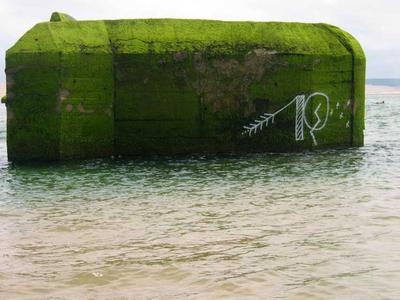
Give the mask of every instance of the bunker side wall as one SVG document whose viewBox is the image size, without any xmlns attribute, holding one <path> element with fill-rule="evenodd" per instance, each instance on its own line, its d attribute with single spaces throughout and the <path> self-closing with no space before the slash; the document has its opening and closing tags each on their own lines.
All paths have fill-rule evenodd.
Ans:
<svg viewBox="0 0 400 300">
<path fill-rule="evenodd" d="M 353 56 L 337 35 L 319 25 L 305 27 L 295 24 L 270 24 L 256 29 L 250 24 L 218 24 L 203 22 L 193 22 L 199 34 L 188 34 L 192 28 L 182 20 L 149 20 L 154 29 L 150 32 L 148 23 L 141 21 L 111 21 L 107 24 L 114 54 L 115 82 L 115 118 L 116 154 L 136 155 L 159 154 L 163 155 L 230 152 L 290 151 L 320 147 L 352 145 L 352 130 L 351 126 L 353 82 Z M 309 123 L 315 124 L 327 114 L 326 126 L 310 135 L 310 128 L 304 128 L 304 138 L 300 141 L 295 139 L 296 107 L 295 102 L 274 118 L 274 123 L 253 135 L 243 134 L 243 126 L 253 123 L 263 114 L 276 112 L 290 102 L 298 95 L 310 95 L 319 91 L 329 97 L 329 107 L 323 105 L 324 97 L 315 97 L 310 100 L 305 113 Z M 212 38 L 203 41 L 202 33 L 213 30 Z M 268 36 L 274 36 L 281 31 L 282 40 L 270 41 Z M 254 40 L 246 42 L 248 25 Z M 162 35 L 171 35 L 171 39 L 164 41 Z M 327 49 L 320 45 L 330 45 Z"/>
<path fill-rule="evenodd" d="M 43 160 L 104 157 L 112 155 L 114 151 L 114 122 L 113 105 L 114 101 L 113 60 L 107 32 L 102 21 L 95 22 L 54 22 L 40 23 L 25 34 L 15 46 L 8 51 L 7 58 L 8 104 L 8 151 L 10 160 Z"/>
<path fill-rule="evenodd" d="M 59 108 L 59 72 L 60 58 L 57 53 L 25 53 L 21 52 L 12 54 L 7 56 L 6 63 L 7 97 L 7 138 L 8 158 L 13 161 L 24 160 L 55 160 L 60 158 L 59 153 L 60 136 L 59 132 L 61 120 L 60 115 L 57 111 Z"/>
</svg>

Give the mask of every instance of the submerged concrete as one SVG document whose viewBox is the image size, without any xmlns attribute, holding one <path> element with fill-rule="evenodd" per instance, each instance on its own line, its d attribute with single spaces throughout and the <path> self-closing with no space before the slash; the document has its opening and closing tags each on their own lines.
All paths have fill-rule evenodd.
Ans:
<svg viewBox="0 0 400 300">
<path fill-rule="evenodd" d="M 77 21 L 67 15 L 54 13 L 50 22 L 39 23 L 29 30 L 6 54 L 7 93 L 7 132 L 8 154 L 10 160 L 48 160 L 104 157 L 114 155 L 134 156 L 139 155 L 171 155 L 274 151 L 293 151 L 312 148 L 363 145 L 364 116 L 365 56 L 359 44 L 351 35 L 331 25 L 269 22 L 231 22 L 200 20 L 155 19 L 93 21 Z"/>
</svg>

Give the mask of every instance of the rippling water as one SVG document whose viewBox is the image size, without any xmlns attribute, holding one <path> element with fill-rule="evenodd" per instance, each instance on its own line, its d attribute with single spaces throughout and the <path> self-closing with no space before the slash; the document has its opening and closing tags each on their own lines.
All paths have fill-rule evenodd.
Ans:
<svg viewBox="0 0 400 300">
<path fill-rule="evenodd" d="M 265 154 L 234 158 L 136 161 L 114 160 L 96 160 L 55 164 L 15 165 L 7 162 L 5 143 L 5 108 L 0 111 L 0 299 L 210 299 L 214 298 L 257 299 L 400 299 L 400 96 L 378 96 L 367 99 L 366 146 L 362 148 L 295 154 Z M 374 104 L 385 99 L 385 105 Z"/>
</svg>

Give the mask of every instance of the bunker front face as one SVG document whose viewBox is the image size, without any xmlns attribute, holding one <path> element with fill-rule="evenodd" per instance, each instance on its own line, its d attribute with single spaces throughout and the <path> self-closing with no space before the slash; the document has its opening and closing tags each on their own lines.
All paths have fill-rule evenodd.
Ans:
<svg viewBox="0 0 400 300">
<path fill-rule="evenodd" d="M 39 23 L 30 30 L 6 53 L 7 96 L 3 100 L 7 107 L 7 132 L 8 156 L 10 160 L 56 160 L 76 158 L 95 158 L 115 155 L 130 156 L 204 154 L 286 151 L 343 146 L 363 146 L 365 83 L 365 56 L 358 42 L 349 34 L 336 27 L 325 24 L 284 23 L 274 22 L 234 22 L 203 20 L 157 19 L 78 21 L 65 14 L 53 13 L 50 22 Z"/>
</svg>

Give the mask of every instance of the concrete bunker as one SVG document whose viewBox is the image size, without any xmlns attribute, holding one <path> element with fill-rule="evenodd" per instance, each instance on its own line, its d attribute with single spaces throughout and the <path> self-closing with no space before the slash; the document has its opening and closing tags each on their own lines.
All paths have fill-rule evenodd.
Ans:
<svg viewBox="0 0 400 300">
<path fill-rule="evenodd" d="M 53 13 L 51 21 L 37 24 L 6 52 L 7 97 L 3 100 L 7 106 L 7 132 L 8 156 L 10 160 L 51 160 L 106 157 L 113 155 L 131 156 L 208 154 L 277 151 L 297 151 L 305 149 L 363 145 L 364 113 L 365 55 L 358 42 L 349 34 L 336 27 L 326 24 L 283 23 L 277 22 L 234 22 L 205 20 L 155 19 L 78 21 L 65 14 Z"/>
</svg>

